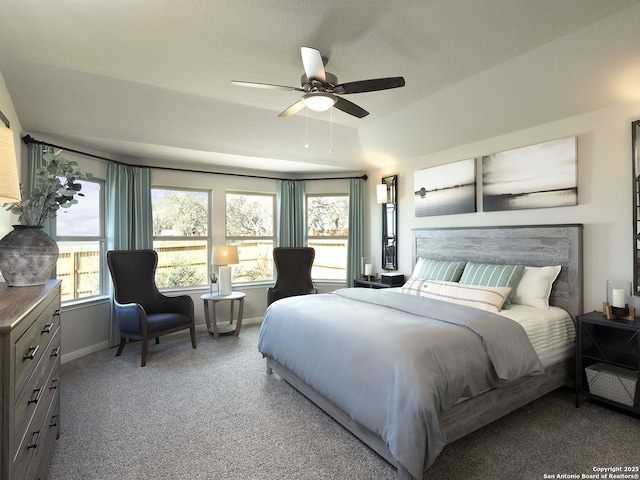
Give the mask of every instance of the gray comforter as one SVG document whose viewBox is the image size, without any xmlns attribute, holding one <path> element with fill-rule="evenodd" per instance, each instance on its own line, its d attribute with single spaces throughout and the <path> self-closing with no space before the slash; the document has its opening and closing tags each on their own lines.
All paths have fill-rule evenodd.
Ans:
<svg viewBox="0 0 640 480">
<path fill-rule="evenodd" d="M 271 304 L 264 315 L 258 346 L 260 352 L 272 357 L 347 413 L 355 420 L 381 436 L 396 459 L 416 478 L 422 478 L 423 471 L 431 465 L 444 446 L 445 440 L 439 424 L 438 414 L 454 405 L 460 398 L 473 396 L 491 387 L 498 387 L 528 375 L 542 374 L 543 368 L 522 327 L 511 319 L 477 309 L 390 291 L 366 289 L 342 289 L 333 293 L 286 298 Z"/>
</svg>

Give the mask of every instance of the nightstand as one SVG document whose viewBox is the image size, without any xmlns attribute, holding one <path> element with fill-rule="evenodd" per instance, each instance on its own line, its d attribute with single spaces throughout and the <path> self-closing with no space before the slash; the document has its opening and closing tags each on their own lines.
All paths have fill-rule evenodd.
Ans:
<svg viewBox="0 0 640 480">
<path fill-rule="evenodd" d="M 382 288 L 389 288 L 393 286 L 379 281 L 371 281 L 359 279 L 354 279 L 354 287 L 367 288 L 381 289 Z"/>
<path fill-rule="evenodd" d="M 581 396 L 607 403 L 640 415 L 640 318 L 636 317 L 634 322 L 619 320 L 608 320 L 602 312 L 595 311 L 577 316 L 576 348 L 576 408 L 580 405 Z"/>
</svg>

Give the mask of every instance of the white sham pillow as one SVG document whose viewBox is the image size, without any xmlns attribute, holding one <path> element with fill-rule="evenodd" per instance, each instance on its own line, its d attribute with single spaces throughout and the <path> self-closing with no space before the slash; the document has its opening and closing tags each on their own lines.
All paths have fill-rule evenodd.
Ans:
<svg viewBox="0 0 640 480">
<path fill-rule="evenodd" d="M 412 293 L 423 297 L 435 299 L 468 306 L 496 313 L 500 311 L 505 301 L 511 290 L 511 287 L 494 287 L 466 284 L 462 284 L 455 282 L 437 281 L 423 280 L 419 286 L 415 285 Z"/>
<path fill-rule="evenodd" d="M 549 309 L 549 298 L 553 283 L 558 276 L 561 270 L 561 266 L 554 266 L 536 267 L 526 266 L 519 282 L 514 291 L 512 299 L 513 303 L 531 306 L 536 308 Z"/>
</svg>

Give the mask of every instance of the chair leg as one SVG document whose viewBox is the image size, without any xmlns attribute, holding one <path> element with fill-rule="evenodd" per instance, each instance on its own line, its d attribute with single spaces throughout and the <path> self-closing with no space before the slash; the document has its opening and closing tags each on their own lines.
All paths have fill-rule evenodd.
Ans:
<svg viewBox="0 0 640 480">
<path fill-rule="evenodd" d="M 159 337 L 155 337 L 155 343 L 158 344 L 159 344 Z"/>
<path fill-rule="evenodd" d="M 147 339 L 146 337 L 142 339 L 142 351 L 141 362 L 141 366 L 144 367 L 146 366 L 146 362 L 148 349 L 148 337 Z"/>
<path fill-rule="evenodd" d="M 195 327 L 193 324 L 190 328 L 190 332 L 191 338 L 192 346 L 195 350 L 196 346 L 196 338 Z"/>
<path fill-rule="evenodd" d="M 121 352 L 122 352 L 124 347 L 126 343 L 126 339 L 125 337 L 121 337 L 119 345 L 117 352 L 115 356 L 120 356 Z"/>
</svg>

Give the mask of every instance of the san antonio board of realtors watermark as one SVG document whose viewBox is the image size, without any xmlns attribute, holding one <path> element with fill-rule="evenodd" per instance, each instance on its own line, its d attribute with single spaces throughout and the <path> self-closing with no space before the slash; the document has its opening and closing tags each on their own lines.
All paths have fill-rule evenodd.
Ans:
<svg viewBox="0 0 640 480">
<path fill-rule="evenodd" d="M 549 480 L 580 479 L 614 480 L 612 479 L 640 479 L 640 466 L 634 466 L 614 467 L 610 466 L 608 467 L 593 467 L 592 472 L 588 473 L 575 474 L 571 473 L 545 473 L 542 479 Z"/>
</svg>

